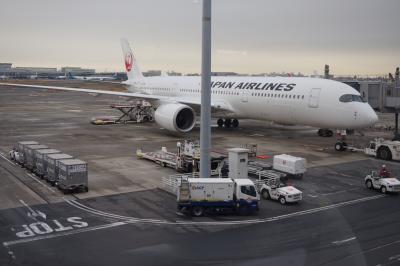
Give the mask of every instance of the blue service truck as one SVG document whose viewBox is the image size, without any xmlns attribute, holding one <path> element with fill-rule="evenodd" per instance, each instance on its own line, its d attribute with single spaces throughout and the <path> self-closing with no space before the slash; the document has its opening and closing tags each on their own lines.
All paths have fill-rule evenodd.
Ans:
<svg viewBox="0 0 400 266">
<path fill-rule="evenodd" d="M 177 210 L 183 213 L 188 213 L 194 216 L 201 216 L 205 213 L 209 213 L 222 212 L 228 210 L 232 210 L 241 213 L 247 213 L 259 210 L 259 196 L 253 182 L 249 179 L 245 178 L 241 179 L 221 178 L 182 178 L 177 190 Z"/>
</svg>

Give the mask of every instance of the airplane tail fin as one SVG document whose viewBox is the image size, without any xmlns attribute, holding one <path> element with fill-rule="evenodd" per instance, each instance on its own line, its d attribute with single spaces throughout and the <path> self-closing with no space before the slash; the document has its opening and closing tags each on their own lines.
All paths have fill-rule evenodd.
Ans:
<svg viewBox="0 0 400 266">
<path fill-rule="evenodd" d="M 121 38 L 121 46 L 122 48 L 126 71 L 127 72 L 128 80 L 135 79 L 139 79 L 143 78 L 143 76 L 138 66 L 137 60 L 136 59 L 133 54 L 129 44 L 127 40 L 123 38 L 122 40 Z"/>
</svg>

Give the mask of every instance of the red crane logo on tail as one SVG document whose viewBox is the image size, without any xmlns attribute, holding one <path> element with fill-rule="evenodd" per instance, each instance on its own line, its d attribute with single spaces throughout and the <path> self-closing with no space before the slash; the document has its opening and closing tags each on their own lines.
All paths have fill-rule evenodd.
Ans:
<svg viewBox="0 0 400 266">
<path fill-rule="evenodd" d="M 133 59 L 132 52 L 131 54 L 130 52 L 126 54 L 125 59 L 125 63 L 126 69 L 128 72 L 131 71 L 133 64 Z"/>
</svg>

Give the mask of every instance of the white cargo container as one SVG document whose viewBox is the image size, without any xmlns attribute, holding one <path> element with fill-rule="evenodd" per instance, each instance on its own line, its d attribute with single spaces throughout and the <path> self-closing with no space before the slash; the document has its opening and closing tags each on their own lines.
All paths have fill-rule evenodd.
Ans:
<svg viewBox="0 0 400 266">
<path fill-rule="evenodd" d="M 47 164 L 45 160 L 44 159 L 45 154 L 59 154 L 60 152 L 59 150 L 53 149 L 40 149 L 34 151 L 34 164 L 35 162 L 34 173 L 36 174 L 40 177 L 43 177 L 45 173 L 44 170 L 47 166 Z"/>
<path fill-rule="evenodd" d="M 28 169 L 32 171 L 34 170 L 35 164 L 35 159 L 34 154 L 35 150 L 44 149 L 48 149 L 49 147 L 45 145 L 27 145 L 25 146 L 24 147 L 24 154 L 23 152 L 24 158 L 24 166 Z"/>
<path fill-rule="evenodd" d="M 66 154 L 45 154 L 44 157 L 45 164 L 43 169 L 45 178 L 51 185 L 55 185 L 58 175 L 58 161 L 64 159 L 71 159 L 74 157 L 73 156 Z"/>
<path fill-rule="evenodd" d="M 88 167 L 86 162 L 78 159 L 64 159 L 57 162 L 58 166 L 58 170 L 57 187 L 65 193 L 77 190 L 83 190 L 88 192 Z"/>
<path fill-rule="evenodd" d="M 293 156 L 285 154 L 280 154 L 282 155 L 275 155 L 273 158 L 273 169 L 286 173 L 290 177 L 295 177 L 302 178 L 304 174 L 306 171 L 306 161 L 304 158 L 298 157 Z"/>
</svg>

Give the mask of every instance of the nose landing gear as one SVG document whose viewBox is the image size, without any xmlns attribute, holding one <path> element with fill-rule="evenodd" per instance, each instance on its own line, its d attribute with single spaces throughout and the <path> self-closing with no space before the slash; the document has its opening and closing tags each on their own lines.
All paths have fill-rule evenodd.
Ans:
<svg viewBox="0 0 400 266">
<path fill-rule="evenodd" d="M 334 147 L 336 151 L 346 151 L 348 146 L 347 145 L 346 141 L 345 143 L 347 132 L 346 130 L 341 130 L 339 131 L 338 132 L 339 138 L 337 142 L 335 143 Z"/>
</svg>

